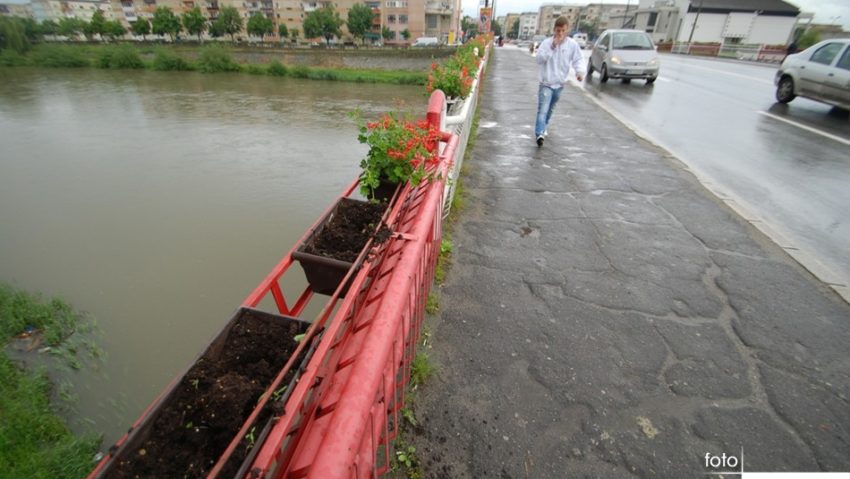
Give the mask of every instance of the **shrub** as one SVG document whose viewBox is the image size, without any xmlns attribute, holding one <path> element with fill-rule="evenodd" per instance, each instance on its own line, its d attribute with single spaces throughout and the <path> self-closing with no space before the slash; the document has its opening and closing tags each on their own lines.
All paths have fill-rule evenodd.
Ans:
<svg viewBox="0 0 850 479">
<path fill-rule="evenodd" d="M 279 76 L 286 76 L 288 72 L 287 67 L 285 66 L 277 60 L 273 60 L 269 65 L 267 69 L 268 75 Z M 285 27 L 285 24 L 280 26 Z"/>
<path fill-rule="evenodd" d="M 19 53 L 13 50 L 2 50 L 0 53 L 0 66 L 21 66 L 26 65 L 27 61 L 25 57 Z"/>
<path fill-rule="evenodd" d="M 266 73 L 265 69 L 262 66 L 254 64 L 250 64 L 248 65 L 247 65 L 245 69 L 246 69 L 247 73 L 255 75 L 262 75 Z"/>
<path fill-rule="evenodd" d="M 208 45 L 202 49 L 198 62 L 198 69 L 205 73 L 228 72 L 241 70 L 240 66 L 233 61 L 228 50 L 221 46 L 217 45 Z"/>
<path fill-rule="evenodd" d="M 144 64 L 141 59 L 136 49 L 130 45 L 125 44 L 105 47 L 100 53 L 97 60 L 97 66 L 101 68 L 122 69 L 137 69 L 144 68 Z"/>
<path fill-rule="evenodd" d="M 185 60 L 170 50 L 165 48 L 156 49 L 153 61 L 153 69 L 159 71 L 187 71 L 192 69 L 191 65 Z"/>
<path fill-rule="evenodd" d="M 292 76 L 298 78 L 308 78 L 310 74 L 310 70 L 307 66 L 299 65 L 292 68 Z"/>
<path fill-rule="evenodd" d="M 69 46 L 61 45 L 39 45 L 32 53 L 32 63 L 37 66 L 59 68 L 84 67 L 90 66 L 90 62 L 81 49 Z"/>
</svg>

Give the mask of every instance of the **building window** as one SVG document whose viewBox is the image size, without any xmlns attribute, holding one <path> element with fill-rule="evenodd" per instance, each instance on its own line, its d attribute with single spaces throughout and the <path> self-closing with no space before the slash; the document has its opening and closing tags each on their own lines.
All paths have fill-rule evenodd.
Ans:
<svg viewBox="0 0 850 479">
<path fill-rule="evenodd" d="M 391 24 L 395 24 L 396 22 L 396 16 L 394 15 L 388 15 L 387 20 L 387 22 Z"/>
<path fill-rule="evenodd" d="M 407 24 L 408 22 L 408 16 L 406 15 L 399 15 L 398 18 L 398 23 L 401 24 Z"/>
<path fill-rule="evenodd" d="M 437 28 L 437 17 L 434 15 L 427 15 L 426 18 L 427 28 Z"/>
<path fill-rule="evenodd" d="M 655 26 L 657 21 L 658 14 L 657 12 L 654 12 L 650 13 L 649 18 L 647 24 L 649 26 Z"/>
</svg>

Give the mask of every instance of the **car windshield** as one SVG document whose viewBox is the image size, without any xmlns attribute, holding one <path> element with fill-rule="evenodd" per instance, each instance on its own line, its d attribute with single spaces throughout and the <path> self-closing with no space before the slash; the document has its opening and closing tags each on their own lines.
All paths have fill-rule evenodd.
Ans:
<svg viewBox="0 0 850 479">
<path fill-rule="evenodd" d="M 626 32 L 624 33 L 615 33 L 613 37 L 613 49 L 618 50 L 632 49 L 635 50 L 648 50 L 653 49 L 653 46 L 649 36 L 644 33 L 638 32 Z"/>
</svg>

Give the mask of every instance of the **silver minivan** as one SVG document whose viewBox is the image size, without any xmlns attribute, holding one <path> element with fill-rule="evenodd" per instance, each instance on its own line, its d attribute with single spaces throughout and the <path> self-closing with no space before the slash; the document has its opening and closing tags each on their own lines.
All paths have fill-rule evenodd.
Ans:
<svg viewBox="0 0 850 479">
<path fill-rule="evenodd" d="M 600 74 L 600 80 L 603 84 L 610 78 L 622 79 L 626 84 L 632 79 L 645 79 L 647 84 L 652 84 L 658 76 L 660 67 L 659 57 L 650 35 L 643 31 L 635 30 L 605 30 L 594 45 L 588 62 L 587 79 L 590 80 L 593 72 L 597 70 Z"/>
</svg>

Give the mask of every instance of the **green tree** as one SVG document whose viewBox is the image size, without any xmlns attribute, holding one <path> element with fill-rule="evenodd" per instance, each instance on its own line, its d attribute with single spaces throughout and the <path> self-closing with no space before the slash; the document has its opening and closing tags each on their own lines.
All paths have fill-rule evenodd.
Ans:
<svg viewBox="0 0 850 479">
<path fill-rule="evenodd" d="M 58 25 L 58 30 L 59 34 L 65 36 L 70 37 L 74 37 L 80 33 L 81 33 L 83 29 L 86 24 L 83 20 L 76 18 L 70 18 L 66 17 L 59 20 Z"/>
<path fill-rule="evenodd" d="M 496 36 L 501 36 L 502 34 L 502 28 L 501 24 L 497 22 L 493 22 L 492 24 L 493 34 Z"/>
<path fill-rule="evenodd" d="M 52 20 L 47 19 L 43 21 L 39 27 L 42 33 L 46 35 L 54 35 L 58 34 L 59 28 L 57 23 Z"/>
<path fill-rule="evenodd" d="M 141 35 L 144 41 L 146 40 L 145 36 L 151 33 L 151 27 L 150 23 L 147 19 L 141 18 L 136 21 L 131 23 L 131 28 L 132 32 L 136 35 Z"/>
<path fill-rule="evenodd" d="M 182 24 L 188 34 L 197 36 L 200 43 L 202 40 L 202 35 L 207 28 L 207 22 L 199 7 L 196 6 L 182 15 Z"/>
<path fill-rule="evenodd" d="M 461 26 L 465 36 L 468 37 L 475 36 L 478 32 L 478 24 L 475 20 L 468 16 L 464 16 L 462 19 Z"/>
<path fill-rule="evenodd" d="M 821 37 L 820 33 L 812 29 L 810 29 L 800 35 L 796 42 L 798 51 L 801 51 L 821 41 Z"/>
<path fill-rule="evenodd" d="M 6 17 L 4 16 L 0 18 L 0 51 L 7 50 L 11 50 L 21 54 L 29 48 L 29 42 L 26 36 L 24 25 L 18 18 L 12 17 Z"/>
<path fill-rule="evenodd" d="M 320 8 L 308 13 L 304 20 L 303 25 L 305 37 L 311 38 L 316 37 L 324 37 L 328 46 L 332 38 L 341 34 L 340 26 L 344 23 L 333 6 Z"/>
<path fill-rule="evenodd" d="M 95 35 L 99 35 L 103 36 L 104 32 L 105 19 L 103 11 L 98 9 L 92 16 L 91 20 L 84 26 L 83 31 L 87 38 L 91 39 Z"/>
<path fill-rule="evenodd" d="M 375 15 L 370 7 L 366 6 L 365 4 L 357 3 L 352 6 L 348 13 L 347 22 L 348 31 L 356 38 L 361 38 L 361 43 L 365 43 L 365 34 L 370 31 L 373 19 Z"/>
<path fill-rule="evenodd" d="M 263 42 L 265 35 L 270 34 L 274 31 L 274 25 L 273 21 L 260 12 L 254 12 L 248 20 L 246 30 L 250 35 L 259 36 Z"/>
<path fill-rule="evenodd" d="M 290 32 L 290 36 L 293 43 L 297 43 L 297 42 L 300 32 L 297 28 L 293 28 Z"/>
<path fill-rule="evenodd" d="M 599 32 L 598 25 L 598 20 L 594 20 L 593 22 L 582 22 L 580 26 L 580 31 L 587 34 L 589 39 L 596 38 Z"/>
<path fill-rule="evenodd" d="M 412 34 L 408 28 L 405 28 L 401 33 L 402 36 L 405 41 L 406 39 L 406 41 L 410 39 Z"/>
<path fill-rule="evenodd" d="M 32 18 L 21 18 L 20 20 L 24 28 L 24 32 L 26 37 L 32 42 L 39 40 L 43 34 L 40 28 L 38 23 Z"/>
<path fill-rule="evenodd" d="M 383 26 L 381 30 L 381 35 L 384 40 L 388 41 L 394 39 L 394 34 L 392 30 L 385 26 Z"/>
<path fill-rule="evenodd" d="M 278 34 L 281 41 L 281 42 L 285 41 L 288 37 L 289 35 L 289 31 L 287 27 L 284 23 L 282 23 L 278 25 Z"/>
<path fill-rule="evenodd" d="M 167 34 L 171 36 L 172 42 L 182 29 L 182 26 L 178 18 L 168 6 L 159 6 L 154 13 L 154 15 L 151 23 L 152 33 L 159 35 L 163 35 Z"/>
<path fill-rule="evenodd" d="M 118 37 L 125 35 L 127 31 L 119 21 L 115 20 L 106 21 L 103 26 L 101 35 L 108 37 L 111 41 Z"/>
<path fill-rule="evenodd" d="M 514 21 L 514 22 L 510 29 L 509 33 L 509 37 L 517 40 L 519 31 L 520 23 L 518 19 Z"/>
<path fill-rule="evenodd" d="M 240 32 L 242 29 L 243 23 L 238 11 L 235 7 L 230 6 L 226 6 L 221 9 L 218 17 L 211 28 L 211 34 L 214 26 L 219 36 L 227 34 L 231 35 L 231 41 L 235 41 L 235 34 Z"/>
</svg>

